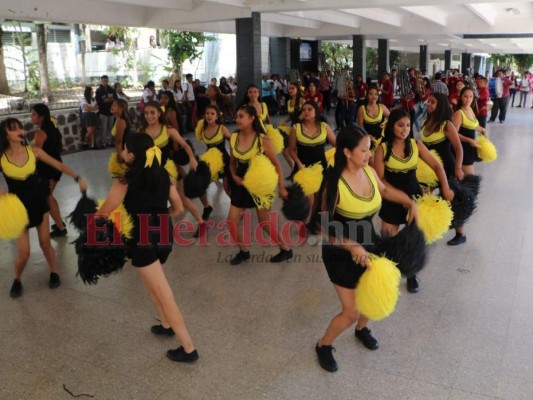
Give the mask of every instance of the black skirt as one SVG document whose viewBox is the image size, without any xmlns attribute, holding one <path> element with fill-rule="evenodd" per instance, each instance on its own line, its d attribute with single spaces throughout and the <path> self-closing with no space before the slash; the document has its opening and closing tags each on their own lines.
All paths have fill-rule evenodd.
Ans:
<svg viewBox="0 0 533 400">
<path fill-rule="evenodd" d="M 9 190 L 9 192 L 17 195 L 23 204 L 27 211 L 29 220 L 28 228 L 39 226 L 43 222 L 43 217 L 49 210 L 47 199 L 49 192 L 49 182 L 35 174 L 22 181 L 16 180 L 5 177 Z"/>
<path fill-rule="evenodd" d="M 244 209 L 251 208 L 256 208 L 256 205 L 251 195 L 245 187 L 241 185 L 237 185 L 230 175 L 229 176 L 229 181 L 231 192 L 231 205 L 240 208 Z M 237 165 L 237 176 L 243 178 L 245 174 L 248 169 L 249 165 L 238 162 Z"/>
<path fill-rule="evenodd" d="M 469 144 L 470 143 L 462 142 L 461 143 L 463 151 L 463 158 L 462 165 L 467 166 L 473 165 L 477 158 L 477 149 Z M 475 130 L 471 129 L 467 129 L 460 126 L 459 133 L 464 136 L 475 140 Z"/>
<path fill-rule="evenodd" d="M 443 161 L 443 167 L 448 178 L 455 176 L 455 159 L 454 154 L 452 151 L 450 142 L 447 140 L 443 141 L 433 145 L 426 144 L 426 147 L 430 150 L 435 150 Z"/>
<path fill-rule="evenodd" d="M 388 171 L 385 172 L 385 177 L 388 183 L 407 194 L 410 197 L 422 195 L 420 185 L 416 178 L 416 170 L 412 170 L 405 173 L 395 173 Z M 381 208 L 379 212 L 379 217 L 386 223 L 394 225 L 401 225 L 406 223 L 408 211 L 403 205 L 383 199 Z"/>
</svg>

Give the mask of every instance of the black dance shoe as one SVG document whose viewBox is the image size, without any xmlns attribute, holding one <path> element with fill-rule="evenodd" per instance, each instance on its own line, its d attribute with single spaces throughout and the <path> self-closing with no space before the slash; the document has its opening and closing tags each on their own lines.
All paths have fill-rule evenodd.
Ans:
<svg viewBox="0 0 533 400">
<path fill-rule="evenodd" d="M 374 350 L 379 348 L 379 344 L 377 340 L 371 335 L 371 331 L 366 327 L 362 328 L 364 329 L 359 330 L 355 329 L 355 335 L 356 337 L 367 349 Z"/>
<path fill-rule="evenodd" d="M 291 259 L 293 256 L 292 248 L 288 250 L 280 250 L 280 251 L 277 255 L 273 256 L 270 260 L 271 263 L 278 263 Z"/>
<path fill-rule="evenodd" d="M 325 370 L 329 372 L 336 372 L 338 369 L 338 365 L 332 354 L 333 351 L 336 351 L 332 345 L 325 346 L 327 345 L 320 346 L 317 342 L 315 349 L 318 356 L 320 366 Z"/>
<path fill-rule="evenodd" d="M 23 286 L 20 280 L 16 279 L 15 279 L 10 290 L 10 297 L 13 298 L 17 298 L 21 296 L 23 291 Z"/>
<path fill-rule="evenodd" d="M 61 282 L 58 274 L 54 272 L 52 273 L 50 273 L 49 282 L 48 281 L 48 286 L 50 289 L 54 289 L 60 286 L 61 284 Z"/>
<path fill-rule="evenodd" d="M 249 251 L 245 251 L 247 252 L 241 250 L 239 253 L 230 260 L 230 264 L 233 265 L 238 265 L 242 263 L 242 262 L 250 259 L 250 253 Z"/>
<path fill-rule="evenodd" d="M 447 245 L 452 246 L 456 246 L 462 244 L 464 244 L 466 241 L 467 240 L 465 235 L 461 234 L 456 234 L 455 237 L 447 242 Z"/>
<path fill-rule="evenodd" d="M 408 292 L 412 293 L 416 293 L 419 292 L 419 286 L 418 281 L 416 276 L 412 276 L 414 277 L 407 278 L 407 288 Z"/>
<path fill-rule="evenodd" d="M 174 332 L 171 327 L 167 328 L 163 327 L 160 323 L 159 325 L 154 325 L 151 327 L 151 331 L 153 334 L 165 336 L 174 336 L 175 333 Z"/>
<path fill-rule="evenodd" d="M 202 220 L 207 221 L 213 210 L 213 208 L 212 206 L 208 206 L 203 209 L 202 218 Z"/>
<path fill-rule="evenodd" d="M 183 347 L 181 346 L 174 350 L 168 350 L 166 354 L 169 359 L 176 362 L 180 362 L 191 363 L 196 361 L 200 358 L 199 357 L 197 350 L 194 350 L 190 353 L 186 353 Z"/>
</svg>

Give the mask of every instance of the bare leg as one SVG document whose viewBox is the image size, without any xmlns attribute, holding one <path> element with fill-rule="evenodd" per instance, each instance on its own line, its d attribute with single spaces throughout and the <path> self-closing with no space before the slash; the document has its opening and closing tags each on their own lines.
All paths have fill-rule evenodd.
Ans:
<svg viewBox="0 0 533 400">
<path fill-rule="evenodd" d="M 291 248 L 285 243 L 283 241 L 279 234 L 278 230 L 276 226 L 273 227 L 269 224 L 263 224 L 262 229 L 269 234 L 269 235 L 278 245 L 280 249 L 287 251 Z M 270 210 L 258 209 L 257 212 L 259 223 L 267 221 L 269 216 Z"/>
<path fill-rule="evenodd" d="M 398 233 L 399 229 L 399 225 L 390 224 L 383 221 L 382 222 L 381 231 L 381 235 L 384 236 L 390 237 L 394 236 Z"/>
<path fill-rule="evenodd" d="M 195 347 L 188 331 L 182 314 L 175 300 L 172 290 L 169 285 L 160 262 L 157 261 L 149 265 L 138 269 L 144 284 L 148 291 L 152 293 L 156 297 L 167 320 L 187 353 L 194 351 Z"/>
<path fill-rule="evenodd" d="M 240 227 L 240 222 L 242 218 L 243 209 L 241 209 L 232 205 L 230 208 L 227 219 L 228 220 L 231 237 L 237 242 L 239 247 L 241 251 L 245 252 L 248 250 L 246 246 L 243 245 L 243 235 L 242 230 Z"/>
<path fill-rule="evenodd" d="M 21 280 L 20 279 L 29 258 L 30 254 L 30 248 L 29 231 L 27 228 L 22 234 L 16 241 L 17 252 L 17 256 L 15 260 L 15 279 Z"/>
<path fill-rule="evenodd" d="M 201 223 L 204 222 L 202 218 L 200 213 L 195 205 L 192 201 L 192 200 L 185 196 L 183 186 L 183 180 L 179 180 L 177 186 L 177 190 L 181 200 L 184 206 L 193 216 L 197 222 L 197 223 Z"/>
<path fill-rule="evenodd" d="M 65 226 L 63 223 L 57 201 L 53 195 L 53 193 L 58 182 L 54 180 L 50 180 L 50 193 L 47 199 L 50 210 L 50 215 L 54 221 L 59 231 L 60 230 L 64 230 Z"/>
<path fill-rule="evenodd" d="M 55 251 L 51 244 L 50 234 L 49 229 L 49 215 L 47 212 L 43 217 L 43 221 L 37 228 L 38 237 L 40 246 L 46 259 L 49 266 L 50 273 L 57 272 L 56 260 Z"/>
<path fill-rule="evenodd" d="M 319 346 L 327 345 L 331 345 L 336 338 L 343 332 L 358 321 L 360 314 L 356 311 L 355 304 L 355 289 L 348 289 L 334 284 L 335 289 L 340 300 L 342 308 L 341 312 L 334 317 L 330 322 L 323 337 L 319 341 Z"/>
</svg>

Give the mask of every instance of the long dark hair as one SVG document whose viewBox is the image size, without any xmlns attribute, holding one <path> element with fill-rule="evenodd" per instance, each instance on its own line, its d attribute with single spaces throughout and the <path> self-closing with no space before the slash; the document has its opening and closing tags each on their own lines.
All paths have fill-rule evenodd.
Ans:
<svg viewBox="0 0 533 400">
<path fill-rule="evenodd" d="M 89 105 L 93 99 L 91 96 L 92 87 L 90 86 L 86 86 L 84 92 L 84 97 L 86 100 Z"/>
<path fill-rule="evenodd" d="M 43 103 L 37 103 L 32 106 L 31 109 L 33 111 L 39 116 L 42 117 L 42 122 L 40 128 L 44 131 L 51 127 L 55 127 L 55 126 L 51 119 L 51 115 L 48 106 Z"/>
<path fill-rule="evenodd" d="M 469 86 L 465 86 L 460 92 L 458 100 L 457 108 L 458 110 L 462 108 L 463 106 L 462 97 L 465 92 L 469 90 L 470 91 L 473 93 L 474 93 L 471 87 Z M 474 101 L 471 103 L 474 104 L 475 98 Z"/>
<path fill-rule="evenodd" d="M 149 100 L 145 105 L 145 110 L 147 106 L 148 107 L 152 107 L 155 108 L 160 111 L 159 112 L 159 118 L 158 120 L 161 125 L 167 125 L 167 123 L 165 115 L 162 111 L 160 105 L 157 101 L 153 100 Z M 148 125 L 145 119 L 142 127 L 141 130 L 145 130 L 148 126 Z"/>
<path fill-rule="evenodd" d="M 122 99 L 118 99 L 114 100 L 114 102 L 119 105 L 121 109 L 120 118 L 124 120 L 128 129 L 130 129 L 131 128 L 133 124 L 130 117 L 128 110 L 128 104 L 126 100 Z"/>
<path fill-rule="evenodd" d="M 169 99 L 168 103 L 165 109 L 165 115 L 167 114 L 169 109 L 173 109 L 176 113 L 178 116 L 179 114 L 179 113 L 175 99 L 173 94 L 170 90 L 166 90 L 161 93 L 161 96 L 166 95 Z"/>
<path fill-rule="evenodd" d="M 298 82 L 291 82 L 289 86 L 294 86 L 296 89 L 296 100 L 294 106 L 294 112 L 291 117 L 291 123 L 294 124 L 298 123 L 301 111 L 303 94 L 300 88 L 300 86 Z M 288 101 L 292 100 L 290 99 L 290 97 Z"/>
<path fill-rule="evenodd" d="M 316 124 L 318 130 L 320 131 L 321 125 L 322 122 L 326 122 L 322 114 L 319 109 L 319 107 L 317 103 L 313 101 L 307 101 L 301 106 L 303 110 L 303 106 L 307 105 L 312 106 L 315 111 L 315 126 Z"/>
<path fill-rule="evenodd" d="M 364 129 L 358 126 L 347 126 L 340 131 L 336 139 L 336 147 L 333 167 L 328 167 L 325 174 L 318 196 L 318 200 L 314 209 L 309 227 L 313 230 L 317 229 L 320 225 L 320 213 L 322 209 L 322 200 L 325 189 L 325 207 L 328 214 L 329 220 L 332 220 L 336 208 L 338 193 L 338 185 L 342 172 L 346 167 L 348 162 L 344 153 L 344 149 L 351 151 L 360 144 L 361 140 L 369 136 Z"/>
<path fill-rule="evenodd" d="M 380 104 L 381 103 L 379 95 L 379 88 L 375 85 L 370 85 L 367 90 L 366 95 L 364 100 L 364 104 L 365 106 L 369 104 L 369 101 L 368 97 L 371 90 L 376 90 L 377 94 L 378 94 L 378 98 L 376 102 L 376 104 Z"/>
<path fill-rule="evenodd" d="M 212 104 L 208 104 L 205 108 L 204 113 L 204 122 L 206 122 L 205 119 L 205 112 L 210 109 L 214 110 L 216 112 L 217 116 L 216 124 L 221 125 L 222 123 L 221 118 L 222 114 L 219 107 L 216 105 Z M 207 126 L 207 123 L 204 123 L 204 124 L 203 128 L 204 132 Z"/>
<path fill-rule="evenodd" d="M 238 108 L 244 111 L 250 116 L 254 117 L 252 124 L 252 128 L 256 135 L 258 140 L 258 145 L 259 153 L 261 153 L 261 136 L 265 134 L 264 126 L 259 119 L 257 112 L 254 106 L 248 105 L 244 105 Z M 236 133 L 241 133 L 238 129 Z"/>
<path fill-rule="evenodd" d="M 384 162 L 388 161 L 392 153 L 392 150 L 395 137 L 394 132 L 394 127 L 397 122 L 402 118 L 407 117 L 410 121 L 410 116 L 408 111 L 402 108 L 398 109 L 395 109 L 391 111 L 386 123 L 383 142 L 386 143 L 386 152 L 384 156 Z M 407 138 L 404 142 L 404 148 L 405 158 L 409 157 L 412 153 L 412 147 L 410 138 Z"/>
<path fill-rule="evenodd" d="M 22 125 L 21 121 L 15 118 L 8 118 L 0 123 L 0 154 L 2 154 L 10 147 L 7 135 L 8 135 L 8 130 L 13 130 L 17 128 L 23 129 L 23 125 Z"/>
<path fill-rule="evenodd" d="M 133 163 L 129 165 L 125 176 L 128 186 L 138 188 L 148 192 L 156 193 L 160 195 L 168 195 L 170 186 L 170 181 L 168 173 L 159 163 L 155 157 L 151 167 L 145 167 L 146 159 L 146 151 L 154 146 L 154 141 L 148 134 L 142 133 L 131 133 L 126 139 L 125 146 L 127 151 L 134 154 L 134 159 Z"/>
<path fill-rule="evenodd" d="M 262 103 L 261 93 L 261 89 L 256 86 L 258 85 L 252 84 L 251 84 L 247 86 L 243 99 L 239 105 L 239 109 L 243 106 L 247 105 L 250 103 L 250 99 L 248 96 L 248 90 L 251 88 L 255 88 L 257 89 L 259 93 L 258 102 Z"/>
<path fill-rule="evenodd" d="M 430 97 L 434 97 L 436 99 L 437 103 L 435 110 L 431 113 L 428 112 L 428 116 L 427 120 L 423 123 L 422 129 L 427 128 L 428 132 L 431 133 L 436 132 L 444 122 L 451 120 L 452 114 L 452 110 L 448 100 L 447 96 L 442 93 L 432 93 Z"/>
</svg>

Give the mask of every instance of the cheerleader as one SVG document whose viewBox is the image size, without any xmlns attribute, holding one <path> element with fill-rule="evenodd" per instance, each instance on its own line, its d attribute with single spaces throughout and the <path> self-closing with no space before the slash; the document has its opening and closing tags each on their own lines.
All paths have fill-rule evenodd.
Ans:
<svg viewBox="0 0 533 400">
<path fill-rule="evenodd" d="M 116 179 L 98 213 L 108 217 L 122 202 L 133 221 L 132 239 L 127 242 L 128 254 L 133 266 L 137 267 L 146 290 L 159 314 L 161 324 L 152 326 L 150 331 L 157 335 L 170 336 L 177 335 L 182 346 L 174 350 L 167 351 L 167 357 L 174 362 L 195 362 L 199 357 L 185 324 L 183 316 L 176 302 L 162 266 L 171 254 L 173 238 L 173 227 L 170 217 L 180 214 L 183 210 L 183 206 L 175 186 L 171 184 L 168 172 L 162 167 L 164 160 L 160 149 L 149 135 L 135 133 L 128 136 L 121 156 L 129 166 L 124 178 Z M 141 245 L 141 240 L 145 235 L 141 231 L 140 216 L 148 215 L 150 231 L 147 244 Z M 150 111 L 146 119 L 155 118 Z M 170 208 L 166 207 L 170 201 Z M 150 101 L 145 109 L 149 107 Z"/>
<path fill-rule="evenodd" d="M 231 205 L 227 219 L 229 223 L 232 236 L 237 241 L 240 249 L 239 253 L 230 260 L 230 265 L 237 265 L 250 258 L 250 253 L 243 243 L 243 233 L 240 224 L 244 210 L 249 208 L 257 208 L 254 200 L 243 184 L 243 178 L 253 157 L 260 154 L 266 155 L 275 167 L 278 175 L 280 197 L 287 198 L 287 191 L 284 186 L 284 181 L 280 165 L 268 137 L 265 133 L 255 107 L 248 105 L 240 107 L 237 113 L 237 132 L 233 133 L 230 140 Z M 274 239 L 280 248 L 280 252 L 271 258 L 271 262 L 281 262 L 293 258 L 293 252 L 282 240 L 275 226 L 271 228 L 270 224 L 263 224 L 262 228 Z M 256 209 L 259 223 L 269 220 L 270 209 Z"/>
<path fill-rule="evenodd" d="M 484 135 L 486 134 L 486 129 L 479 125 L 479 123 L 471 106 L 474 100 L 472 88 L 463 86 L 463 88 L 460 92 L 457 106 L 458 110 L 453 114 L 452 121 L 455 126 L 458 130 L 463 152 L 462 169 L 464 175 L 475 175 L 474 165 L 477 155 L 476 131 Z M 456 236 L 447 243 L 450 245 L 458 245 L 466 242 L 466 237 L 463 226 L 460 222 L 455 228 L 456 232 Z"/>
<path fill-rule="evenodd" d="M 379 96 L 378 89 L 375 87 L 370 87 L 367 92 L 366 100 L 366 104 L 362 104 L 357 113 L 357 122 L 358 126 L 365 129 L 367 133 L 377 140 L 379 140 L 382 136 L 382 130 L 381 125 L 385 119 L 389 116 L 390 112 L 386 106 L 378 102 Z"/>
<path fill-rule="evenodd" d="M 12 299 L 22 296 L 23 287 L 21 277 L 30 255 L 30 249 L 29 228 L 36 227 L 40 245 L 49 267 L 50 273 L 48 285 L 51 290 L 60 286 L 60 280 L 57 270 L 55 252 L 51 244 L 49 229 L 48 182 L 41 179 L 37 173 L 37 161 L 42 162 L 74 178 L 82 192 L 87 191 L 87 183 L 69 167 L 48 155 L 44 150 L 38 147 L 31 147 L 26 145 L 24 139 L 24 132 L 22 124 L 18 119 L 9 118 L 0 123 L 0 170 L 4 175 L 10 193 L 17 195 L 26 209 L 29 219 L 29 225 L 17 240 L 16 244 L 18 253 L 15 262 L 14 280 L 10 292 Z M 0 188 L 0 195 L 4 193 Z"/>
<path fill-rule="evenodd" d="M 35 132 L 33 146 L 42 148 L 48 155 L 62 163 L 61 155 L 62 151 L 62 136 L 53 121 L 52 122 L 49 107 L 42 103 L 32 105 L 31 122 L 40 128 Z M 38 160 L 37 165 L 37 172 L 38 176 L 49 184 L 48 204 L 51 216 L 54 222 L 50 236 L 51 238 L 67 236 L 67 229 L 62 219 L 57 200 L 54 196 L 53 193 L 62 175 L 61 171 L 49 166 L 49 165 Z"/>
<path fill-rule="evenodd" d="M 292 126 L 300 121 L 302 107 L 305 102 L 302 91 L 299 89 L 299 85 L 296 81 L 289 85 L 288 90 L 289 98 L 287 102 L 287 117 L 280 124 L 278 128 L 284 137 L 285 144 L 285 148 L 283 151 L 283 155 L 287 161 L 291 171 L 294 171 L 295 166 L 289 149 L 290 143 L 289 137 Z M 288 179 L 292 178 L 292 172 Z"/>
<path fill-rule="evenodd" d="M 155 101 L 150 101 L 146 103 L 144 110 L 145 125 L 142 130 L 150 136 L 154 141 L 155 145 L 161 149 L 163 154 L 163 166 L 169 158 L 173 142 L 175 142 L 184 149 L 188 156 L 191 169 L 196 170 L 198 163 L 192 150 L 188 144 L 178 132 L 177 130 L 167 125 L 163 114 L 159 104 Z M 198 237 L 200 232 L 205 224 L 205 220 L 208 216 L 204 219 L 194 204 L 191 199 L 187 198 L 184 193 L 183 186 L 183 181 L 181 178 L 177 184 L 177 191 L 184 206 L 193 216 L 198 223 L 198 227 L 193 237 Z"/>
<path fill-rule="evenodd" d="M 196 129 L 196 137 L 198 140 L 206 145 L 208 150 L 213 147 L 218 149 L 222 153 L 224 165 L 223 186 L 225 192 L 229 197 L 230 191 L 228 181 L 230 161 L 230 157 L 226 148 L 226 140 L 230 141 L 231 135 L 227 127 L 223 126 L 220 120 L 221 114 L 220 109 L 215 105 L 208 105 L 205 110 L 204 119 L 199 122 Z M 205 197 L 205 195 L 200 198 Z"/>
<path fill-rule="evenodd" d="M 332 353 L 334 349 L 332 343 L 339 335 L 355 323 L 355 336 L 366 348 L 374 350 L 379 347 L 378 342 L 372 335 L 367 326 L 368 318 L 356 312 L 356 287 L 359 279 L 369 264 L 367 251 L 375 251 L 376 235 L 372 222 L 372 217 L 380 209 L 382 197 L 387 200 L 399 203 L 408 208 L 411 221 L 417 217 L 416 203 L 404 193 L 381 181 L 374 170 L 368 164 L 371 156 L 370 147 L 370 138 L 362 128 L 356 126 L 342 129 L 337 137 L 334 167 L 327 170 L 321 193 L 321 203 L 317 209 L 322 211 L 314 214 L 313 222 L 327 239 L 322 248 L 322 255 L 328 275 L 338 295 L 342 309 L 330 322 L 323 337 L 316 343 L 316 351 L 321 367 L 330 372 L 336 371 L 338 367 Z M 322 220 L 326 216 L 327 224 L 321 225 Z M 339 231 L 335 232 L 339 225 L 343 228 Z"/>
<path fill-rule="evenodd" d="M 379 178 L 405 193 L 411 198 L 423 195 L 416 177 L 416 170 L 419 158 L 426 162 L 435 172 L 439 180 L 444 198 L 450 202 L 453 198 L 453 193 L 450 188 L 443 168 L 422 142 L 409 138 L 410 132 L 410 117 L 408 111 L 404 109 L 396 109 L 391 112 L 385 128 L 384 139 L 376 151 L 374 159 L 374 167 Z M 407 220 L 407 210 L 399 204 L 384 200 L 378 216 L 382 219 L 381 232 L 382 236 L 393 236 L 398 233 L 400 225 L 405 224 Z M 410 293 L 415 293 L 419 291 L 419 285 L 416 276 L 407 276 L 407 288 Z"/>
<path fill-rule="evenodd" d="M 295 168 L 294 172 L 320 162 L 325 172 L 327 165 L 324 148 L 327 143 L 335 147 L 336 139 L 335 134 L 327 123 L 323 121 L 318 105 L 314 102 L 307 102 L 302 106 L 301 118 L 301 122 L 296 124 L 292 127 L 289 139 L 289 150 L 292 160 L 294 160 Z M 314 201 L 314 195 L 309 197 L 310 209 L 312 209 Z"/>
<path fill-rule="evenodd" d="M 111 110 L 112 115 L 115 117 L 115 121 L 111 131 L 111 133 L 114 139 L 114 145 L 116 153 L 117 159 L 120 163 L 123 161 L 121 156 L 125 141 L 133 125 L 128 112 L 128 104 L 125 100 L 121 99 L 117 99 L 112 103 Z"/>
<path fill-rule="evenodd" d="M 464 175 L 462 168 L 463 153 L 462 148 L 457 131 L 454 125 L 451 121 L 452 111 L 445 94 L 439 93 L 433 93 L 428 99 L 427 109 L 428 117 L 422 126 L 421 135 L 422 141 L 429 150 L 435 150 L 442 160 L 444 169 L 448 178 L 455 176 L 458 180 L 462 180 Z"/>
</svg>

